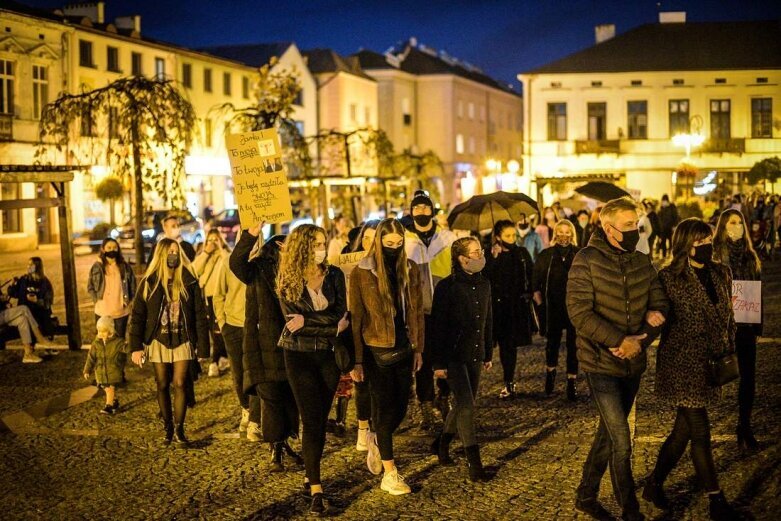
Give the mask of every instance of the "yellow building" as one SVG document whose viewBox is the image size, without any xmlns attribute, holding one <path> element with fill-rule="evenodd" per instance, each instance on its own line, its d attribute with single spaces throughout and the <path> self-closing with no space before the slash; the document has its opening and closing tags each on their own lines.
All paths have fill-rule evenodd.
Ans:
<svg viewBox="0 0 781 521">
<path fill-rule="evenodd" d="M 522 155 L 522 98 L 505 85 L 487 76 L 474 66 L 418 43 L 413 37 L 400 49 L 380 54 L 370 51 L 356 53 L 364 70 L 378 81 L 379 87 L 380 127 L 387 132 L 397 150 L 410 149 L 414 154 L 432 150 L 443 160 L 445 175 L 441 185 L 443 207 L 460 202 L 475 193 L 492 192 L 498 189 L 525 191 L 523 176 L 516 176 L 514 171 Z"/>
<path fill-rule="evenodd" d="M 608 179 L 629 188 L 642 197 L 658 198 L 664 193 L 682 195 L 693 191 L 673 174 L 683 160 L 692 163 L 699 171 L 693 193 L 703 195 L 710 192 L 728 194 L 743 189 L 743 175 L 755 162 L 770 156 L 781 155 L 781 127 L 778 123 L 781 98 L 781 29 L 777 22 L 686 23 L 684 13 L 661 13 L 659 23 L 644 25 L 617 36 L 613 25 L 596 27 L 596 45 L 518 76 L 523 84 L 525 116 L 524 170 L 530 172 L 546 204 L 588 179 Z"/>
</svg>

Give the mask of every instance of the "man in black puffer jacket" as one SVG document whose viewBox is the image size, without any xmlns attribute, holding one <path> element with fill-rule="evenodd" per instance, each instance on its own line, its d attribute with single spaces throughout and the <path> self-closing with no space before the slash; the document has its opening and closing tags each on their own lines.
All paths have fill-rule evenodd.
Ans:
<svg viewBox="0 0 781 521">
<path fill-rule="evenodd" d="M 598 519 L 613 519 L 597 500 L 600 481 L 609 463 L 615 498 L 623 510 L 623 520 L 645 519 L 639 510 L 631 466 L 631 440 L 627 418 L 633 404 L 647 362 L 645 350 L 664 321 L 669 308 L 669 303 L 648 256 L 634 250 L 639 238 L 637 209 L 634 201 L 627 197 L 608 202 L 600 213 L 602 228 L 595 231 L 588 245 L 576 255 L 569 273 L 567 289 L 567 310 L 577 333 L 577 354 L 581 369 L 585 372 L 601 421 L 584 468 L 582 479 L 577 491 L 576 508 Z"/>
</svg>

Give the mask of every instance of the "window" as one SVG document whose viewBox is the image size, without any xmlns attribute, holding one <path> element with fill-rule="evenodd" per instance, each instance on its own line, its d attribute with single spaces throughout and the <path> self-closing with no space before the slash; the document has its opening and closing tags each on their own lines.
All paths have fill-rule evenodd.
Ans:
<svg viewBox="0 0 781 521">
<path fill-rule="evenodd" d="M 93 47 L 92 42 L 87 41 L 83 40 L 79 40 L 79 62 L 80 66 L 87 67 L 95 67 L 93 59 Z"/>
<path fill-rule="evenodd" d="M 33 119 L 40 119 L 43 109 L 48 102 L 48 71 L 47 67 L 38 65 L 33 65 Z"/>
<path fill-rule="evenodd" d="M 227 72 L 223 72 L 223 94 L 226 96 L 231 96 L 232 88 L 231 74 Z"/>
<path fill-rule="evenodd" d="M 715 84 L 726 84 L 726 78 L 716 78 L 715 80 Z"/>
<path fill-rule="evenodd" d="M 461 134 L 457 134 L 456 137 L 456 153 L 459 154 L 463 154 L 464 152 L 464 142 L 463 135 Z"/>
<path fill-rule="evenodd" d="M 627 106 L 628 118 L 628 135 L 629 139 L 647 139 L 647 101 L 629 101 Z"/>
<path fill-rule="evenodd" d="M 110 107 L 108 113 L 108 131 L 109 139 L 119 139 L 119 128 L 118 124 L 119 116 L 118 107 Z"/>
<path fill-rule="evenodd" d="M 250 85 L 249 78 L 245 76 L 246 77 L 242 77 L 242 97 L 245 99 L 249 99 L 250 93 Z M 299 95 L 300 97 L 300 90 L 297 96 L 297 99 Z"/>
<path fill-rule="evenodd" d="M 212 147 L 212 120 L 207 118 L 204 121 L 204 147 Z"/>
<path fill-rule="evenodd" d="M 591 84 L 592 87 L 601 87 L 602 85 L 602 81 L 592 81 Z"/>
<path fill-rule="evenodd" d="M 562 86 L 562 82 L 551 82 L 550 84 L 551 88 L 561 88 Z"/>
<path fill-rule="evenodd" d="M 554 141 L 559 140 L 566 140 L 567 136 L 566 103 L 548 103 L 548 140 Z"/>
<path fill-rule="evenodd" d="M 212 70 L 208 68 L 204 68 L 204 76 L 203 80 L 204 86 L 204 92 L 211 93 L 212 91 Z"/>
<path fill-rule="evenodd" d="M 475 116 L 475 108 L 474 103 L 470 102 L 468 104 L 468 116 L 470 120 L 474 120 Z"/>
<path fill-rule="evenodd" d="M 0 60 L 0 113 L 5 114 L 14 114 L 14 63 L 7 60 Z"/>
<path fill-rule="evenodd" d="M 366 106 L 364 112 L 364 122 L 367 126 L 371 124 L 371 111 L 370 107 Z"/>
<path fill-rule="evenodd" d="M 403 114 L 403 122 L 404 126 L 411 126 L 412 122 L 412 118 L 411 114 Z"/>
<path fill-rule="evenodd" d="M 462 100 L 458 100 L 458 111 L 457 113 L 459 118 L 463 118 L 463 113 L 464 111 L 463 106 L 463 102 Z"/>
<path fill-rule="evenodd" d="M 353 124 L 357 123 L 357 104 L 352 103 L 354 104 L 350 104 L 349 109 L 350 120 Z"/>
<path fill-rule="evenodd" d="M 754 98 L 751 100 L 752 120 L 752 138 L 772 138 L 772 98 Z"/>
<path fill-rule="evenodd" d="M 710 105 L 710 137 L 713 139 L 728 139 L 731 137 L 730 124 L 730 119 L 731 105 L 730 100 L 711 100 Z"/>
<path fill-rule="evenodd" d="M 192 88 L 192 65 L 188 63 L 184 63 L 182 66 L 182 83 L 184 87 L 189 89 Z"/>
<path fill-rule="evenodd" d="M 760 77 L 756 78 L 756 83 L 760 84 L 764 84 L 768 83 L 768 78 L 766 77 Z"/>
<path fill-rule="evenodd" d="M 304 122 L 297 119 L 294 123 L 298 131 L 301 136 L 304 136 L 304 132 L 305 128 L 304 126 Z"/>
<path fill-rule="evenodd" d="M 159 80 L 165 79 L 165 59 L 157 57 L 155 59 L 155 78 Z"/>
<path fill-rule="evenodd" d="M 631 80 L 631 86 L 642 86 L 642 80 Z"/>
<path fill-rule="evenodd" d="M 95 134 L 94 124 L 94 120 L 92 112 L 90 107 L 86 107 L 81 110 L 80 125 L 80 135 L 83 137 L 93 137 Z"/>
<path fill-rule="evenodd" d="M 606 139 L 606 103 L 587 103 L 588 121 L 588 139 L 596 141 Z"/>
<path fill-rule="evenodd" d="M 682 79 L 673 79 L 673 85 L 684 85 L 684 80 Z"/>
<path fill-rule="evenodd" d="M 670 136 L 683 133 L 688 133 L 690 129 L 689 112 L 689 100 L 669 100 L 669 132 Z"/>
<path fill-rule="evenodd" d="M 403 98 L 401 104 L 403 119 L 403 126 L 410 126 L 412 123 L 412 119 L 410 107 L 410 98 Z"/>
<path fill-rule="evenodd" d="M 135 52 L 131 52 L 131 72 L 133 76 L 143 76 L 142 67 L 142 57 L 141 53 Z"/>
<path fill-rule="evenodd" d="M 119 66 L 119 57 L 118 48 L 109 46 L 107 48 L 107 70 L 111 72 L 121 72 Z"/>
<path fill-rule="evenodd" d="M 485 111 L 485 107 L 486 106 L 482 105 L 480 107 L 480 122 L 484 122 L 486 113 Z"/>
<path fill-rule="evenodd" d="M 468 149 L 470 154 L 474 154 L 475 152 L 475 138 L 472 136 L 470 136 L 469 139 L 469 147 Z"/>
<path fill-rule="evenodd" d="M 7 233 L 22 232 L 21 224 L 22 222 L 20 209 L 14 210 L 6 210 L 2 211 L 2 232 Z M 20 185 L 19 183 L 3 183 L 0 187 L 0 200 L 9 200 L 18 199 L 21 194 Z"/>
</svg>

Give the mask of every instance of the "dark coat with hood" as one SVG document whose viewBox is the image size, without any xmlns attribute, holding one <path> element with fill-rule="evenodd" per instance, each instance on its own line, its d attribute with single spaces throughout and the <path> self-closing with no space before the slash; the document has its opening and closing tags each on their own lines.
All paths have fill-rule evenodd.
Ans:
<svg viewBox="0 0 781 521">
<path fill-rule="evenodd" d="M 492 254 L 486 252 L 487 263 L 484 272 L 491 284 L 493 323 L 493 336 L 496 341 L 519 346 L 530 344 L 534 329 L 531 303 L 533 263 L 530 255 L 526 248 L 516 246 L 509 251 L 500 253 L 496 259 Z"/>
</svg>

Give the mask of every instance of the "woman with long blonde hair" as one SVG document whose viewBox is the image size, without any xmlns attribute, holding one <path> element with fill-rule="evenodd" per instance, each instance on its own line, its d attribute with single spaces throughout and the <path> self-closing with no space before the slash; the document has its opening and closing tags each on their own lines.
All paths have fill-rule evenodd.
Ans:
<svg viewBox="0 0 781 521">
<path fill-rule="evenodd" d="M 283 313 L 287 321 L 278 344 L 283 348 L 287 375 L 303 425 L 302 445 L 306 476 L 303 490 L 312 497 L 310 515 L 327 515 L 330 509 L 323 493 L 320 474 L 320 462 L 324 448 L 327 419 L 340 377 L 340 371 L 336 363 L 334 348 L 337 336 L 347 328 L 345 277 L 341 270 L 328 264 L 326 257 L 326 235 L 323 229 L 314 225 L 305 224 L 296 228 L 288 235 L 281 253 L 276 285 Z"/>
<path fill-rule="evenodd" d="M 157 386 L 157 398 L 165 428 L 165 442 L 183 446 L 189 443 L 183 430 L 186 412 L 186 381 L 191 360 L 208 356 L 209 342 L 207 317 L 198 282 L 191 270 L 189 263 L 178 242 L 164 237 L 157 245 L 154 256 L 144 276 L 134 300 L 130 323 L 129 339 L 133 362 L 140 366 L 144 363 L 144 351 L 147 359 L 153 364 Z M 170 391 L 171 382 L 174 387 L 173 419 Z"/>
<path fill-rule="evenodd" d="M 405 417 L 413 376 L 423 364 L 423 301 L 421 281 L 417 264 L 407 259 L 404 246 L 406 230 L 397 219 L 385 219 L 379 224 L 368 254 L 359 263 L 350 278 L 350 306 L 352 315 L 355 352 L 355 367 L 351 374 L 354 380 L 360 382 L 366 377 L 372 399 L 373 432 L 367 435 L 367 466 L 373 474 L 378 475 L 384 470 L 381 489 L 393 495 L 410 494 L 410 489 L 395 466 L 392 436 Z"/>
</svg>

